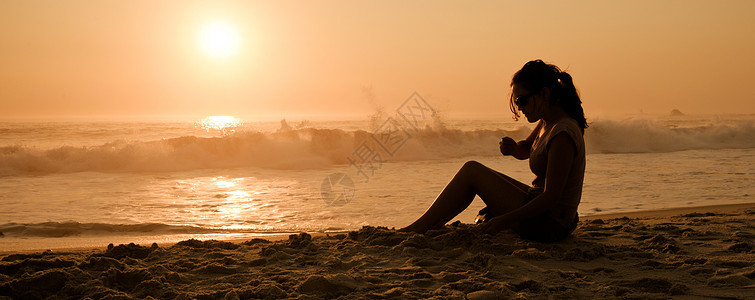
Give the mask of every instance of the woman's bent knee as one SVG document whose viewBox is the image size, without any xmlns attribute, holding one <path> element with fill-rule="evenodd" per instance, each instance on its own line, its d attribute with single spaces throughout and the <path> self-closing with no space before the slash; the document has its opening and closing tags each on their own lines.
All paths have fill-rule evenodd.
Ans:
<svg viewBox="0 0 755 300">
<path fill-rule="evenodd" d="M 464 169 L 476 168 L 485 167 L 484 165 L 476 161 L 472 160 L 468 161 L 461 167 Z"/>
<path fill-rule="evenodd" d="M 472 160 L 466 162 L 458 172 L 457 175 L 461 175 L 465 178 L 474 179 L 481 175 L 492 171 L 493 170 L 476 161 Z"/>
</svg>

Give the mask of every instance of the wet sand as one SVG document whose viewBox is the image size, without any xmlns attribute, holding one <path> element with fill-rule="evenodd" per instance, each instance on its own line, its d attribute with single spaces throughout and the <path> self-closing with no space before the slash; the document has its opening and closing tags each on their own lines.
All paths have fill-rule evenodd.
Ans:
<svg viewBox="0 0 755 300">
<path fill-rule="evenodd" d="M 559 243 L 541 243 L 522 240 L 510 233 L 488 236 L 477 233 L 473 226 L 461 224 L 423 235 L 403 233 L 380 227 L 367 227 L 349 233 L 312 236 L 304 232 L 281 239 L 254 239 L 246 241 L 205 241 L 189 240 L 170 245 L 114 245 L 99 249 L 69 249 L 30 253 L 0 254 L 0 298 L 106 298 L 211 299 L 288 298 L 311 299 L 348 298 L 436 298 L 440 299 L 579 298 L 701 298 L 752 299 L 755 294 L 755 203 L 585 217 L 572 237 Z"/>
</svg>

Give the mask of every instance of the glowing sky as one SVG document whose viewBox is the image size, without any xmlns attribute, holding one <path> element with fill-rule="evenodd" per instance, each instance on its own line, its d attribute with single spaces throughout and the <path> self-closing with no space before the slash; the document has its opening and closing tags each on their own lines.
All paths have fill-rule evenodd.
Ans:
<svg viewBox="0 0 755 300">
<path fill-rule="evenodd" d="M 314 115 L 358 118 L 372 113 L 374 104 L 391 111 L 415 90 L 446 115 L 509 117 L 507 102 L 511 75 L 528 60 L 540 58 L 569 70 L 582 94 L 586 113 L 590 115 L 633 113 L 666 113 L 675 108 L 688 113 L 755 113 L 755 22 L 752 18 L 755 1 L 264 1 L 1 1 L 0 8 L 0 118 L 156 115 L 181 116 L 232 115 L 269 119 Z M 234 41 L 236 49 L 220 58 L 210 54 L 200 40 L 209 23 L 232 27 L 233 36 L 217 36 Z"/>
</svg>

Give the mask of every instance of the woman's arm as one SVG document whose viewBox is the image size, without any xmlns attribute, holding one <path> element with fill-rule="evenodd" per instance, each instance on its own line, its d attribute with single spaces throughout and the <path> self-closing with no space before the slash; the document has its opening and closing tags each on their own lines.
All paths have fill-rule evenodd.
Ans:
<svg viewBox="0 0 755 300">
<path fill-rule="evenodd" d="M 564 131 L 550 141 L 548 148 L 548 162 L 546 174 L 544 191 L 527 204 L 506 214 L 495 217 L 481 228 L 482 232 L 495 234 L 503 228 L 508 227 L 521 221 L 538 215 L 555 205 L 565 188 L 568 175 L 573 163 L 576 150 L 576 146 L 569 136 Z"/>
<path fill-rule="evenodd" d="M 532 149 L 532 145 L 540 132 L 542 128 L 543 121 L 538 121 L 535 127 L 527 138 L 516 143 L 516 145 L 513 145 L 513 150 L 508 151 L 504 150 L 505 145 L 501 145 L 501 152 L 504 155 L 510 154 L 517 159 L 522 160 L 530 158 L 530 149 Z M 509 139 L 508 143 L 515 143 L 508 137 L 504 137 L 506 138 L 501 139 L 501 144 L 507 143 L 506 139 Z"/>
</svg>

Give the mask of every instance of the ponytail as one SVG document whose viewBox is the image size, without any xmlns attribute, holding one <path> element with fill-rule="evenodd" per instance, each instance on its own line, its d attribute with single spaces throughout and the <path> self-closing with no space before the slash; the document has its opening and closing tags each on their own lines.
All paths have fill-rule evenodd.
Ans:
<svg viewBox="0 0 755 300">
<path fill-rule="evenodd" d="M 581 100 L 572 79 L 571 75 L 562 71 L 557 74 L 557 77 L 560 84 L 559 92 L 553 97 L 560 107 L 572 118 L 576 121 L 582 130 L 582 133 L 589 126 L 585 118 Z"/>
<path fill-rule="evenodd" d="M 577 122 L 583 132 L 588 126 L 581 103 L 582 103 L 571 76 L 567 73 L 560 70 L 557 66 L 543 62 L 542 60 L 533 60 L 525 64 L 522 69 L 516 72 L 512 78 L 511 87 L 515 84 L 520 84 L 530 91 L 535 92 L 547 87 L 551 90 L 551 97 L 550 101 L 557 104 L 572 118 Z M 517 121 L 520 116 L 512 95 L 510 102 L 510 108 L 513 114 L 513 118 Z"/>
</svg>

